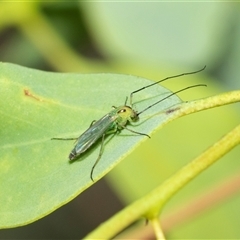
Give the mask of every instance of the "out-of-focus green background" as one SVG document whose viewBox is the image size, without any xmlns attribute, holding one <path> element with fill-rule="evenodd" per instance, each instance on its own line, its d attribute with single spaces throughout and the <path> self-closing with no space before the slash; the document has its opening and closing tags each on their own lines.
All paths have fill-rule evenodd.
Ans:
<svg viewBox="0 0 240 240">
<path fill-rule="evenodd" d="M 207 64 L 207 69 L 199 76 L 176 79 L 163 84 L 173 90 L 197 83 L 207 83 L 209 88 L 200 89 L 181 94 L 184 100 L 196 99 L 239 88 L 240 38 L 240 3 L 222 2 L 129 2 L 96 2 L 0 2 L 0 61 L 15 63 L 20 65 L 47 71 L 88 73 L 97 72 L 108 72 L 132 74 L 155 80 L 180 73 L 197 70 Z M 127 204 L 148 192 L 167 178 L 238 124 L 240 117 L 238 104 L 211 110 L 183 118 L 168 125 L 156 133 L 107 176 L 70 203 L 46 217 L 30 225 L 15 229 L 0 230 L 0 239 L 35 238 L 64 239 L 81 238 L 98 225 Z M 210 169 L 205 172 L 174 197 L 164 210 L 162 220 L 168 237 L 177 239 L 198 238 L 240 238 L 239 222 L 240 200 L 235 176 L 239 173 L 240 150 L 236 148 Z M 236 186 L 230 194 L 223 186 L 235 182 Z M 220 197 L 211 202 L 212 198 L 219 189 Z M 178 216 L 173 216 L 182 208 L 187 208 Z M 191 214 L 191 205 L 194 210 L 197 214 Z"/>
</svg>

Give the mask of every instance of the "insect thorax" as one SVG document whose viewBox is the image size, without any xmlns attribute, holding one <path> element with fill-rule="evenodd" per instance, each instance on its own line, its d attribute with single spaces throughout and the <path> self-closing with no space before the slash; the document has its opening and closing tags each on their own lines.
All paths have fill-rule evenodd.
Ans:
<svg viewBox="0 0 240 240">
<path fill-rule="evenodd" d="M 116 121 L 117 121 L 119 125 L 125 126 L 129 120 L 129 122 L 134 122 L 138 121 L 139 118 L 136 111 L 135 111 L 129 106 L 121 106 L 119 107 L 115 108 L 117 117 Z"/>
</svg>

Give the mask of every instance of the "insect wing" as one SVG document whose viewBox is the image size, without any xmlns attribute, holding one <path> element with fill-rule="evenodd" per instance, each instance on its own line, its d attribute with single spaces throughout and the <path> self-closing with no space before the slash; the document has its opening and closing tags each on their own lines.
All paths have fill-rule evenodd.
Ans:
<svg viewBox="0 0 240 240">
<path fill-rule="evenodd" d="M 117 117 L 114 117 L 109 114 L 107 114 L 88 128 L 78 139 L 76 144 L 74 148 L 76 155 L 78 155 L 82 153 L 92 146 L 110 127 L 111 129 L 111 124 L 113 123 L 116 118 Z"/>
</svg>

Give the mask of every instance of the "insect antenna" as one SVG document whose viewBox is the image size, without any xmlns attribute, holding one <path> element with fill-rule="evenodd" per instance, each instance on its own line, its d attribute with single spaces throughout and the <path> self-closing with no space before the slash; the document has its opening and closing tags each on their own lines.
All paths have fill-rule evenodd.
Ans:
<svg viewBox="0 0 240 240">
<path fill-rule="evenodd" d="M 192 85 L 184 88 L 172 93 L 158 101 L 149 106 L 138 113 L 137 114 L 138 116 L 147 110 L 151 108 L 161 102 L 174 95 L 178 93 L 186 90 L 191 88 L 203 86 L 207 87 L 206 86 L 208 85 L 204 84 L 198 84 L 196 85 Z"/>
<path fill-rule="evenodd" d="M 127 95 L 125 102 L 124 106 L 125 105 L 126 106 L 128 98 L 128 97 Z"/>
<path fill-rule="evenodd" d="M 155 85 L 161 82 L 165 81 L 169 79 L 176 78 L 184 76 L 194 74 L 202 71 L 206 68 L 206 64 L 202 69 L 196 71 L 184 73 L 168 77 L 165 78 L 153 83 L 143 87 L 134 91 L 130 94 L 130 106 L 134 105 L 133 104 L 132 102 L 133 94 L 134 94 L 143 90 L 150 87 Z"/>
</svg>

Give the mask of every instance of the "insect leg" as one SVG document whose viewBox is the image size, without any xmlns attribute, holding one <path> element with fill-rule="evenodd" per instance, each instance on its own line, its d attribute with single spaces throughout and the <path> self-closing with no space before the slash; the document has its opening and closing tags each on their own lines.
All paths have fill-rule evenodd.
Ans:
<svg viewBox="0 0 240 240">
<path fill-rule="evenodd" d="M 89 128 L 97 121 L 95 120 L 94 119 L 91 123 Z"/>
<path fill-rule="evenodd" d="M 101 157 L 103 152 L 104 144 L 105 134 L 102 135 L 102 140 L 100 149 L 98 157 L 93 166 L 91 170 L 91 172 L 90 176 L 92 181 L 94 182 L 93 177 L 93 172 L 95 167 L 99 161 Z"/>
<path fill-rule="evenodd" d="M 80 137 L 75 138 L 77 137 L 73 138 L 51 138 L 51 140 L 78 140 L 79 138 Z M 91 123 L 89 128 L 97 121 L 95 120 L 94 119 Z"/>
<path fill-rule="evenodd" d="M 51 138 L 51 140 L 77 140 L 79 138 Z"/>
<path fill-rule="evenodd" d="M 93 182 L 94 182 L 93 177 L 93 173 L 94 169 L 99 161 L 103 153 L 104 145 L 105 136 L 109 134 L 115 133 L 114 134 L 114 135 L 116 134 L 118 130 L 116 126 L 113 129 L 109 130 L 105 133 L 102 136 L 101 146 L 100 149 L 98 157 L 93 166 L 91 170 L 91 172 L 90 176 Z"/>
<path fill-rule="evenodd" d="M 151 137 L 147 134 L 135 131 L 126 127 L 127 126 L 122 126 L 122 125 L 120 126 L 127 130 L 136 134 L 141 135 L 147 136 L 149 138 Z"/>
</svg>

